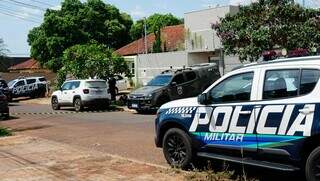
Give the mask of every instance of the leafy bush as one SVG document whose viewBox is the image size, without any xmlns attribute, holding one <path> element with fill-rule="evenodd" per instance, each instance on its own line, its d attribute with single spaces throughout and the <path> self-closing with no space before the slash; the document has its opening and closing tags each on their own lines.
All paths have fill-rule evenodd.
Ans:
<svg viewBox="0 0 320 181">
<path fill-rule="evenodd" d="M 6 128 L 1 128 L 0 126 L 0 137 L 7 136 L 11 136 L 12 135 L 11 131 Z"/>
</svg>

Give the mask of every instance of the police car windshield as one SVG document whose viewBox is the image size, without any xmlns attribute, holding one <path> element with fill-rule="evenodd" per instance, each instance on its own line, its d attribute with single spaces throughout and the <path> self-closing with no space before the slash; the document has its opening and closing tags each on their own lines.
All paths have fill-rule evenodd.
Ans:
<svg viewBox="0 0 320 181">
<path fill-rule="evenodd" d="M 168 85 L 172 77 L 172 75 L 159 75 L 157 76 L 148 83 L 147 86 L 163 86 Z"/>
<path fill-rule="evenodd" d="M 8 83 L 8 87 L 12 87 L 17 81 L 15 80 L 13 80 Z"/>
</svg>

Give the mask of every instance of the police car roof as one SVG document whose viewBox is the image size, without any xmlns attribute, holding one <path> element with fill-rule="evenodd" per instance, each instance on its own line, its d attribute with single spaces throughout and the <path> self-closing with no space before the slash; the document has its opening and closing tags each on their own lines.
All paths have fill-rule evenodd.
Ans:
<svg viewBox="0 0 320 181">
<path fill-rule="evenodd" d="M 243 65 L 234 69 L 235 70 L 243 70 L 248 68 L 263 67 L 273 66 L 280 65 L 292 65 L 297 64 L 298 61 L 300 65 L 301 64 L 320 64 L 320 56 L 306 56 L 304 57 L 285 58 L 282 58 L 270 61 L 264 61 L 251 63 Z"/>
</svg>

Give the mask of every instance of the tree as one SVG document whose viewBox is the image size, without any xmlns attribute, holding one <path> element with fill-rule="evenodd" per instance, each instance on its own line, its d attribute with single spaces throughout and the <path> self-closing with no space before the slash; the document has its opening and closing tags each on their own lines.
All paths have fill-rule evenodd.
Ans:
<svg viewBox="0 0 320 181">
<path fill-rule="evenodd" d="M 59 74 L 64 75 L 70 74 L 79 79 L 84 79 L 98 77 L 108 77 L 112 76 L 116 74 L 121 74 L 123 73 L 130 77 L 130 72 L 126 63 L 124 59 L 118 55 L 114 53 L 104 45 L 100 45 L 95 43 L 89 43 L 91 44 L 77 45 L 73 46 L 65 50 L 63 54 L 63 66 L 59 72 Z M 60 82 L 65 80 L 61 78 Z"/>
<path fill-rule="evenodd" d="M 105 4 L 102 0 L 89 0 L 83 3 L 79 0 L 65 0 L 62 4 L 61 10 L 54 10 L 48 9 L 44 16 L 44 21 L 40 26 L 33 29 L 29 32 L 28 39 L 29 44 L 31 47 L 31 56 L 38 60 L 41 64 L 54 71 L 58 71 L 62 66 L 62 56 L 64 51 L 68 48 L 78 44 L 86 44 L 93 41 L 111 48 L 116 49 L 126 44 L 131 41 L 129 32 L 133 22 L 130 16 L 124 13 L 120 13 L 116 7 L 109 4 Z"/>
<path fill-rule="evenodd" d="M 150 16 L 146 19 L 147 31 L 148 35 L 149 33 L 153 33 L 159 29 L 160 26 L 160 29 L 166 26 L 177 25 L 184 23 L 182 22 L 184 21 L 176 17 L 171 14 L 159 14 L 157 13 Z M 144 19 L 140 19 L 131 27 L 130 34 L 132 39 L 135 40 L 141 38 L 144 34 L 144 27 L 145 21 Z"/>
<path fill-rule="evenodd" d="M 244 6 L 240 7 L 240 12 L 235 15 L 228 14 L 226 17 L 221 19 L 221 22 L 214 25 L 213 26 L 221 40 L 226 54 L 235 54 L 239 55 L 241 61 L 247 60 L 252 61 L 256 61 L 262 54 L 265 51 L 276 49 L 283 49 L 292 50 L 300 48 L 305 49 L 311 49 L 320 45 L 320 11 L 313 9 L 305 9 L 292 0 L 259 0 L 259 1 L 248 6 Z"/>
<path fill-rule="evenodd" d="M 7 51 L 8 51 L 5 46 L 3 39 L 0 38 L 0 58 L 1 58 L 5 56 Z"/>
</svg>

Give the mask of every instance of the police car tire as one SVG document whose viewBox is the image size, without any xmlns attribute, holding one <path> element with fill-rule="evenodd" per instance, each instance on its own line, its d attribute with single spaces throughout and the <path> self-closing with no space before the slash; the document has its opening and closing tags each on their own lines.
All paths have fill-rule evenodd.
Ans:
<svg viewBox="0 0 320 181">
<path fill-rule="evenodd" d="M 320 176 L 316 177 L 316 174 L 320 174 L 320 146 L 316 148 L 311 152 L 311 153 L 308 158 L 306 163 L 305 170 L 306 180 L 309 181 L 318 181 L 320 180 Z"/>
<path fill-rule="evenodd" d="M 166 132 L 164 136 L 162 145 L 163 147 L 163 152 L 166 159 L 169 164 L 173 167 L 185 169 L 187 169 L 190 167 L 193 160 L 193 156 L 191 139 L 189 135 L 184 131 L 178 128 L 171 128 Z M 171 139 L 173 139 L 173 137 L 176 137 L 182 141 L 185 147 L 185 156 L 184 160 L 180 163 L 174 163 L 174 162 L 171 157 L 169 151 L 169 146 L 168 141 Z"/>
</svg>

